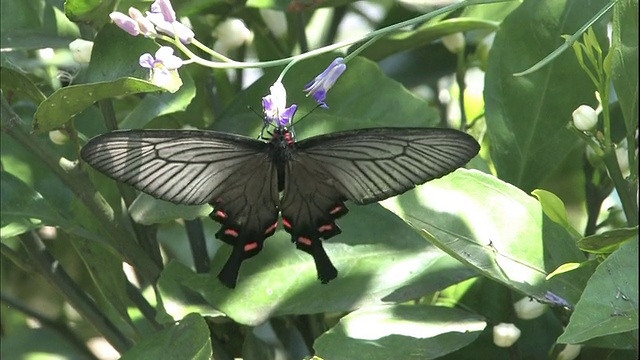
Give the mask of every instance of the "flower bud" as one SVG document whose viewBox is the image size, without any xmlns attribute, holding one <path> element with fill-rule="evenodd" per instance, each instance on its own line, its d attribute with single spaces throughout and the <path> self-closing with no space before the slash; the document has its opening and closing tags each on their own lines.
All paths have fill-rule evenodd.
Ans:
<svg viewBox="0 0 640 360">
<path fill-rule="evenodd" d="M 496 346 L 505 348 L 513 345 L 517 341 L 521 334 L 521 331 L 513 324 L 501 323 L 493 327 L 493 341 Z"/>
<path fill-rule="evenodd" d="M 452 53 L 456 54 L 464 51 L 465 45 L 465 37 L 461 32 L 457 32 L 452 34 L 446 35 L 441 38 L 444 46 Z"/>
<path fill-rule="evenodd" d="M 62 145 L 66 144 L 69 140 L 69 139 L 68 135 L 58 130 L 53 130 L 49 132 L 49 137 L 52 142 L 57 145 Z"/>
<path fill-rule="evenodd" d="M 265 8 L 261 8 L 259 11 L 262 18 L 269 29 L 274 35 L 274 36 L 279 38 L 286 34 L 287 30 L 287 20 L 284 12 Z"/>
<path fill-rule="evenodd" d="M 567 344 L 563 350 L 558 354 L 557 360 L 571 360 L 575 359 L 579 356 L 581 349 L 581 345 L 573 344 Z"/>
<path fill-rule="evenodd" d="M 544 304 L 534 301 L 527 297 L 526 297 L 514 303 L 514 309 L 518 318 L 520 319 L 527 320 L 536 318 L 542 315 L 546 310 L 548 306 Z"/>
<path fill-rule="evenodd" d="M 251 31 L 246 26 L 242 20 L 230 18 L 222 22 L 214 31 L 214 36 L 218 39 L 214 45 L 214 48 L 217 52 L 226 53 L 230 50 L 234 50 L 242 45 L 251 41 L 252 37 Z"/>
<path fill-rule="evenodd" d="M 72 54 L 74 61 L 80 64 L 88 64 L 90 60 L 93 46 L 93 42 L 81 39 L 77 39 L 72 41 L 68 46 Z"/>
<path fill-rule="evenodd" d="M 596 126 L 598 118 L 596 110 L 591 107 L 587 105 L 580 105 L 572 114 L 574 126 L 579 130 L 583 131 L 587 131 L 592 130 Z"/>
</svg>

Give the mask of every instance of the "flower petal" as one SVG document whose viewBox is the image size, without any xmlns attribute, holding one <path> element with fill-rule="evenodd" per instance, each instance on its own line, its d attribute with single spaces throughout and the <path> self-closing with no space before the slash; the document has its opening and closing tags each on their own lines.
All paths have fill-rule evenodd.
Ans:
<svg viewBox="0 0 640 360">
<path fill-rule="evenodd" d="M 128 33 L 133 36 L 136 36 L 140 34 L 140 29 L 138 24 L 136 21 L 125 14 L 120 12 L 113 12 L 108 15 L 114 23 L 120 28 Z"/>
<path fill-rule="evenodd" d="M 140 55 L 139 62 L 140 66 L 145 68 L 152 69 L 154 68 L 155 60 L 151 54 L 147 53 Z"/>
</svg>

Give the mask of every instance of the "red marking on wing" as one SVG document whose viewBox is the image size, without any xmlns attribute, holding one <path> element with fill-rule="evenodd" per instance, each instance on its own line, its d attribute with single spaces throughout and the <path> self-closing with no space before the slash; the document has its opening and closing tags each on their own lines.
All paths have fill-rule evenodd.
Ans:
<svg viewBox="0 0 640 360">
<path fill-rule="evenodd" d="M 265 234 L 269 234 L 273 232 L 277 228 L 278 224 L 277 220 L 273 225 L 270 226 L 265 230 Z"/>
<path fill-rule="evenodd" d="M 228 216 L 224 211 L 220 210 L 216 211 L 215 215 L 222 219 L 226 219 Z"/>
<path fill-rule="evenodd" d="M 259 245 L 255 242 L 253 242 L 246 244 L 244 247 L 244 251 L 247 252 L 248 252 L 257 248 L 258 246 Z"/>
<path fill-rule="evenodd" d="M 333 230 L 334 226 L 334 224 L 332 223 L 328 223 L 330 224 L 323 225 L 318 228 L 318 231 L 321 233 L 327 231 Z"/>
<path fill-rule="evenodd" d="M 311 246 L 313 242 L 310 238 L 304 237 L 298 237 L 298 239 L 297 241 L 302 244 L 309 246 Z"/>
<path fill-rule="evenodd" d="M 293 228 L 292 227 L 291 223 L 286 218 L 282 218 L 282 220 L 284 227 L 288 228 L 289 229 Z"/>
<path fill-rule="evenodd" d="M 336 207 L 332 209 L 329 213 L 332 214 L 332 215 L 337 213 L 341 211 L 344 208 L 341 206 L 336 206 Z"/>
<path fill-rule="evenodd" d="M 230 229 L 225 229 L 224 234 L 227 235 L 234 237 L 238 237 L 239 234 L 237 230 L 232 229 L 228 228 Z"/>
</svg>

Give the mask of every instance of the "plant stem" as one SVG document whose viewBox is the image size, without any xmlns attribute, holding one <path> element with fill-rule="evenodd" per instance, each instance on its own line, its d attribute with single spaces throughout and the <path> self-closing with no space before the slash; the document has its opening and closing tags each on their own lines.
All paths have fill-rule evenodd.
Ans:
<svg viewBox="0 0 640 360">
<path fill-rule="evenodd" d="M 25 148 L 41 159 L 43 164 L 50 168 L 61 180 L 82 202 L 103 226 L 112 246 L 149 281 L 155 283 L 160 273 L 160 269 L 132 238 L 122 223 L 116 220 L 113 210 L 102 196 L 92 185 L 86 173 L 79 170 L 77 166 L 62 166 L 70 163 L 69 161 L 48 148 L 26 130 L 20 118 L 13 111 L 2 95 L 2 123 L 1 130 L 13 138 Z"/>
<path fill-rule="evenodd" d="M 98 330 L 113 347 L 118 351 L 122 353 L 132 347 L 132 342 L 123 334 L 119 330 L 99 309 L 92 299 L 83 292 L 69 276 L 64 270 L 60 264 L 50 253 L 46 248 L 44 242 L 32 232 L 28 232 L 19 236 L 20 241 L 32 260 L 38 271 L 83 318 Z"/>
</svg>

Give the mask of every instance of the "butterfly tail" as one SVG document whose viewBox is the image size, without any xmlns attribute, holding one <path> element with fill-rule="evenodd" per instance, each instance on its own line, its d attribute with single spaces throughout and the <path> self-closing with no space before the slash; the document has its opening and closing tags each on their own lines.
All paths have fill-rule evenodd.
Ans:
<svg viewBox="0 0 640 360">
<path fill-rule="evenodd" d="M 309 254 L 313 257 L 317 272 L 318 278 L 324 285 L 337 277 L 338 272 L 330 260 L 322 245 L 321 239 L 317 238 L 313 239 L 300 236 L 295 241 L 297 249 L 301 250 Z"/>
</svg>

